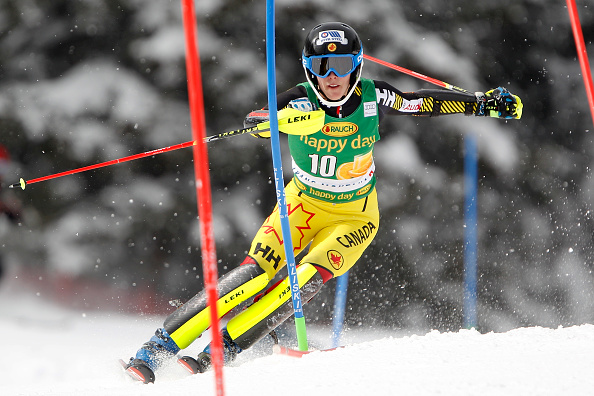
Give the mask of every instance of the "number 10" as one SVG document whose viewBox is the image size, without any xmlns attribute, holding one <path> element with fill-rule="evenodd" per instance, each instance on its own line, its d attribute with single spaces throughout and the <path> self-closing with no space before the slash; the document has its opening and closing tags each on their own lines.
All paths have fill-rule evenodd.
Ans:
<svg viewBox="0 0 594 396">
<path fill-rule="evenodd" d="M 321 157 L 317 154 L 312 154 L 308 156 L 312 159 L 311 166 L 311 174 L 319 174 L 320 176 L 329 177 L 334 176 L 336 169 L 337 158 L 335 156 L 327 155 Z"/>
</svg>

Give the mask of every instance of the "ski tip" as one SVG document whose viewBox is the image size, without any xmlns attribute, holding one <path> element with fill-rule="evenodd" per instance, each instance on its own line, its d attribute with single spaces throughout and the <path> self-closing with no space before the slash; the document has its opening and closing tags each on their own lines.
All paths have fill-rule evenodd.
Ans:
<svg viewBox="0 0 594 396">
<path fill-rule="evenodd" d="M 135 380 L 146 384 L 150 383 L 154 383 L 155 379 L 153 372 L 148 367 L 144 366 L 145 367 L 138 366 L 136 367 L 127 363 L 123 360 L 119 358 L 119 362 L 128 376 Z"/>
</svg>

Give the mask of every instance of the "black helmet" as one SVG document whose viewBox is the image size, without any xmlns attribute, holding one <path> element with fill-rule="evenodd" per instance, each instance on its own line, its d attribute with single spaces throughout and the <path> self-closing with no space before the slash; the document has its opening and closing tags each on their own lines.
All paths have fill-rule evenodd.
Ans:
<svg viewBox="0 0 594 396">
<path fill-rule="evenodd" d="M 311 30 L 306 39 L 302 55 L 302 62 L 307 79 L 320 101 L 328 106 L 339 106 L 345 103 L 354 91 L 361 75 L 363 60 L 363 52 L 361 40 L 355 30 L 347 24 L 340 22 L 327 22 L 316 26 Z M 332 72 L 339 76 L 351 75 L 350 86 L 347 94 L 342 98 L 336 101 L 330 101 L 320 92 L 316 77 L 326 77 Z"/>
</svg>

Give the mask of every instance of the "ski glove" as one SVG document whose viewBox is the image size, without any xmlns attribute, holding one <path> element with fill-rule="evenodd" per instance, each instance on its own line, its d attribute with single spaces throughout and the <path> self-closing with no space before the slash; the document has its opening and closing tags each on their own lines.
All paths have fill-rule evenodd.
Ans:
<svg viewBox="0 0 594 396">
<path fill-rule="evenodd" d="M 266 108 L 261 110 L 256 110 L 251 112 L 245 117 L 244 122 L 244 128 L 252 127 L 260 123 L 269 121 L 269 112 Z M 267 139 L 270 138 L 270 132 L 265 132 L 263 131 L 261 132 L 250 134 L 255 137 Z"/>
<path fill-rule="evenodd" d="M 252 127 L 260 123 L 269 121 L 269 109 L 263 109 L 261 110 L 256 110 L 249 113 L 244 120 L 244 128 Z M 313 103 L 307 98 L 298 98 L 290 101 L 287 107 L 296 109 L 302 111 L 307 112 L 317 110 L 317 106 Z M 260 132 L 252 134 L 252 136 L 266 139 L 270 138 L 270 132 Z"/>
<path fill-rule="evenodd" d="M 475 94 L 477 98 L 477 108 L 475 114 L 477 116 L 487 116 L 506 119 L 520 119 L 522 114 L 523 105 L 519 97 L 510 93 L 506 88 L 498 87 L 485 93 L 477 92 Z"/>
</svg>

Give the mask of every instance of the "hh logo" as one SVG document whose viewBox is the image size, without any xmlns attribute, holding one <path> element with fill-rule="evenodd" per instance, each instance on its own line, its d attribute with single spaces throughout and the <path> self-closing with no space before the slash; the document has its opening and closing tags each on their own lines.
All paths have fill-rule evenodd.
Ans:
<svg viewBox="0 0 594 396">
<path fill-rule="evenodd" d="M 334 269 L 339 270 L 344 264 L 344 258 L 341 253 L 335 250 L 328 250 L 327 255 L 329 262 L 332 266 Z"/>
<path fill-rule="evenodd" d="M 259 241 L 254 249 L 253 254 L 255 256 L 259 254 L 270 263 L 273 263 L 273 269 L 277 269 L 280 263 L 281 259 L 280 255 L 275 254 L 275 251 L 269 245 L 263 246 Z"/>
</svg>

